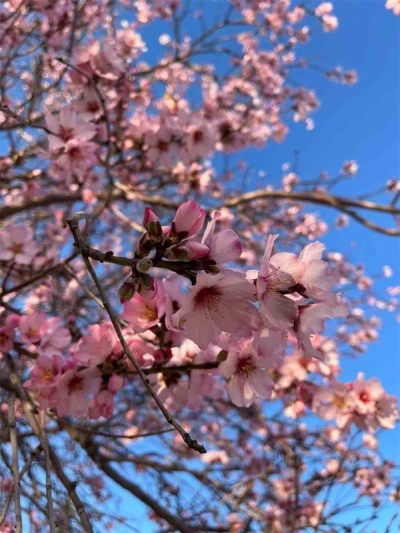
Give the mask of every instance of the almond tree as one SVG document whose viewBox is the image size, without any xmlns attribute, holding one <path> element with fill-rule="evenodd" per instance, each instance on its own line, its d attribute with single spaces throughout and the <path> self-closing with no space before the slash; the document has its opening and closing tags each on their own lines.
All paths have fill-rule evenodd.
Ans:
<svg viewBox="0 0 400 533">
<path fill-rule="evenodd" d="M 336 196 L 332 187 L 358 173 L 357 161 L 345 161 L 337 177 L 301 180 L 295 169 L 286 168 L 280 188 L 252 178 L 250 166 L 238 162 L 234 154 L 284 141 L 294 120 L 312 128 L 312 113 L 320 106 L 316 92 L 295 82 L 297 69 L 314 68 L 301 49 L 314 33 L 334 31 L 339 26 L 331 2 L 299 4 L 288 0 L 233 0 L 214 3 L 177 0 L 7 0 L 0 9 L 0 133 L 1 144 L 0 271 L 1 436 L 0 531 L 101 532 L 143 531 L 151 521 L 155 531 L 228 532 L 367 531 L 387 505 L 392 516 L 386 530 L 395 525 L 393 502 L 400 500 L 395 464 L 380 454 L 378 432 L 394 428 L 399 416 L 396 398 L 386 393 L 378 379 L 360 373 L 351 383 L 340 379 L 340 362 L 344 356 L 361 354 L 377 338 L 380 321 L 373 306 L 398 311 L 398 287 L 390 287 L 384 296 L 374 288 L 374 277 L 319 242 L 329 225 L 308 206 L 331 207 L 338 212 L 337 225 L 362 224 L 372 232 L 398 237 L 399 183 L 392 179 L 383 184 L 388 202 L 379 203 L 370 198 Z M 353 85 L 358 74 L 336 67 L 321 73 L 333 81 Z M 388 0 L 386 7 L 399 14 L 398 2 Z M 377 224 L 375 214 L 384 216 L 387 224 Z"/>
</svg>

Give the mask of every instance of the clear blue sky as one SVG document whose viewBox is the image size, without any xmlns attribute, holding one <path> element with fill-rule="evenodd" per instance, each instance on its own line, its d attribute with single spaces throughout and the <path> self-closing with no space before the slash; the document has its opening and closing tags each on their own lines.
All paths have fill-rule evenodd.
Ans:
<svg viewBox="0 0 400 533">
<path fill-rule="evenodd" d="M 321 170 L 327 170 L 332 177 L 337 174 L 344 160 L 354 159 L 358 161 L 360 170 L 358 176 L 335 191 L 339 194 L 355 195 L 373 190 L 384 185 L 390 177 L 400 177 L 400 19 L 384 8 L 384 0 L 342 0 L 334 3 L 340 29 L 333 33 L 318 32 L 302 50 L 305 57 L 313 59 L 315 64 L 330 69 L 336 65 L 358 70 L 359 82 L 352 87 L 327 82 L 319 72 L 296 73 L 295 79 L 318 91 L 322 106 L 314 115 L 315 129 L 308 133 L 302 124 L 292 125 L 287 141 L 281 145 L 272 143 L 263 150 L 250 150 L 246 158 L 251 167 L 266 171 L 274 182 L 281 177 L 281 167 L 284 162 L 293 160 L 293 151 L 300 150 L 299 174 L 304 180 L 315 178 Z M 383 265 L 392 265 L 395 274 L 388 284 L 399 284 L 400 275 L 400 240 L 373 233 L 353 222 L 348 229 L 333 230 L 322 239 L 328 248 L 350 255 L 355 263 L 363 263 L 371 275 L 381 272 Z M 344 360 L 342 379 L 352 381 L 360 370 L 368 377 L 377 376 L 389 393 L 400 395 L 400 329 L 393 315 L 376 309 L 375 314 L 381 317 L 383 323 L 378 341 L 370 346 L 368 353 L 354 360 Z M 382 439 L 382 451 L 391 459 L 399 459 L 400 431 L 386 432 Z M 139 529 L 144 533 L 155 529 L 144 519 Z M 386 527 L 388 519 L 384 515 L 378 527 Z M 326 211 L 329 220 L 333 220 L 337 214 Z M 322 212 L 315 205 L 309 210 Z"/>
</svg>

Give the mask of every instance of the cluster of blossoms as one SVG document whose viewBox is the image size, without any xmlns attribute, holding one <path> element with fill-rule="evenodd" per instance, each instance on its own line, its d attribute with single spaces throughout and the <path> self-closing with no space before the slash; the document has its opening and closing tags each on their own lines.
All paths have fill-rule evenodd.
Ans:
<svg viewBox="0 0 400 533">
<path fill-rule="evenodd" d="M 154 385 L 162 399 L 179 407 L 199 408 L 203 396 L 215 399 L 223 396 L 222 375 L 231 400 L 235 405 L 248 407 L 258 399 L 280 398 L 283 391 L 295 391 L 295 397 L 286 396 L 286 416 L 300 417 L 309 406 L 323 418 L 336 418 L 341 430 L 353 423 L 371 432 L 378 427 L 393 427 L 398 414 L 394 397 L 386 395 L 376 380 L 364 382 L 361 376 L 351 386 L 334 382 L 338 370 L 336 350 L 321 337 L 326 319 L 348 316 L 348 305 L 332 290 L 337 278 L 322 258 L 324 246 L 318 242 L 307 245 L 300 254 L 273 251 L 277 235 L 269 236 L 260 268 L 242 273 L 223 265 L 240 259 L 241 245 L 238 237 L 232 229 L 216 230 L 220 212 L 215 212 L 200 239 L 199 235 L 205 223 L 206 213 L 196 202 L 186 201 L 179 207 L 170 225 L 164 227 L 151 208 L 146 208 L 143 223 L 145 230 L 131 261 L 132 271 L 119 290 L 120 301 L 125 306 L 121 315 L 124 336 L 140 367 L 157 376 Z M 4 328 L 4 343 L 11 342 L 12 329 L 19 325 L 21 342 L 29 342 L 39 355 L 26 386 L 36 391 L 41 408 L 54 407 L 60 416 L 68 413 L 76 416 L 87 414 L 93 418 L 112 415 L 114 396 L 135 369 L 124 353 L 111 322 L 90 326 L 86 335 L 73 345 L 67 330 L 60 327 L 57 319 L 47 319 L 40 313 L 33 313 Z M 333 379 L 329 386 L 321 387 L 307 383 L 309 371 Z M 296 350 L 294 355 L 284 356 L 288 342 Z M 161 269 L 173 271 L 172 275 L 162 278 Z M 59 355 L 67 348 L 68 360 Z M 192 372 L 180 371 L 192 367 Z M 186 287 L 180 280 L 187 279 Z"/>
<path fill-rule="evenodd" d="M 319 387 L 313 396 L 313 409 L 322 419 L 336 419 L 337 426 L 341 429 L 348 429 L 352 423 L 362 430 L 375 431 L 378 427 L 393 428 L 399 417 L 396 397 L 385 393 L 379 381 L 375 378 L 366 381 L 363 374 L 359 373 L 356 380 L 350 383 L 331 382 L 328 387 Z"/>
</svg>

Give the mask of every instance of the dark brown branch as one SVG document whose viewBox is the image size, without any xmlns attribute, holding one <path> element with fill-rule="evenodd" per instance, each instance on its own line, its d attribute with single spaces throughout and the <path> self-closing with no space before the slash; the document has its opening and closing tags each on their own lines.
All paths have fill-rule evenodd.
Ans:
<svg viewBox="0 0 400 533">
<path fill-rule="evenodd" d="M 344 197 L 332 195 L 325 192 L 308 191 L 304 192 L 273 190 L 259 190 L 246 193 L 230 199 L 224 202 L 223 206 L 230 208 L 237 207 L 244 204 L 263 199 L 289 200 L 317 204 L 333 208 L 343 212 L 347 214 L 358 222 L 372 230 L 392 236 L 396 236 L 400 235 L 400 229 L 385 228 L 370 221 L 359 215 L 353 208 L 382 213 L 395 216 L 400 214 L 400 208 L 390 204 L 386 205 L 364 200 L 356 200 Z"/>
<path fill-rule="evenodd" d="M 99 466 L 104 473 L 126 490 L 130 492 L 134 496 L 140 500 L 150 508 L 161 518 L 165 520 L 178 531 L 185 533 L 195 533 L 199 530 L 192 527 L 183 520 L 171 513 L 148 494 L 141 489 L 141 487 L 128 480 L 112 467 L 109 463 L 96 449 L 95 445 L 88 444 L 85 448 L 88 454 L 95 463 L 95 464 Z"/>
</svg>

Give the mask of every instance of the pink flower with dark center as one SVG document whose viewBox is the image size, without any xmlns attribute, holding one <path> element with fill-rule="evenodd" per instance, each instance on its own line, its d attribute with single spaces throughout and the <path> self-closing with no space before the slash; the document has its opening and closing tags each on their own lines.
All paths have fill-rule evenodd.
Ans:
<svg viewBox="0 0 400 533">
<path fill-rule="evenodd" d="M 50 357 L 41 354 L 36 361 L 35 365 L 32 370 L 30 379 L 24 383 L 24 387 L 37 391 L 37 398 L 40 406 L 44 409 L 55 405 L 55 396 L 61 380 L 64 363 L 63 359 L 58 355 Z"/>
<path fill-rule="evenodd" d="M 250 343 L 241 351 L 235 351 L 229 352 L 226 360 L 219 365 L 219 369 L 222 374 L 228 381 L 227 390 L 231 399 L 234 404 L 240 407 L 248 407 L 258 398 L 270 398 L 273 390 L 273 383 L 268 373 L 268 363 L 266 359 L 257 356 Z"/>
<path fill-rule="evenodd" d="M 300 280 L 304 272 L 306 267 L 304 263 L 299 262 L 295 254 L 285 253 L 281 253 L 275 254 L 271 257 L 273 245 L 278 235 L 269 236 L 257 280 L 257 293 L 260 304 L 260 313 L 267 326 L 272 325 L 276 329 L 286 330 L 292 327 L 297 315 L 297 307 L 294 301 L 282 294 L 282 293 L 295 286 Z"/>
<path fill-rule="evenodd" d="M 255 299 L 255 287 L 241 274 L 227 270 L 217 275 L 205 274 L 201 273 L 197 277 L 196 285 L 190 288 L 184 299 L 182 307 L 173 317 L 174 324 L 185 331 L 187 336 L 202 348 L 207 348 L 208 344 L 215 341 L 222 331 L 241 337 L 251 336 L 253 329 L 257 329 L 260 324 L 258 313 L 251 300 Z"/>
<path fill-rule="evenodd" d="M 68 141 L 75 140 L 77 143 L 90 141 L 96 134 L 96 126 L 90 123 L 78 120 L 75 110 L 70 107 L 63 107 L 57 117 L 50 114 L 46 114 L 45 117 L 46 124 L 51 133 L 49 136 L 49 145 L 50 151 L 57 151 L 61 149 L 65 150 L 67 145 Z"/>
<path fill-rule="evenodd" d="M 32 343 L 40 342 L 47 329 L 47 320 L 46 315 L 42 312 L 34 312 L 33 314 L 27 315 L 22 316 L 19 323 L 20 336 L 21 342 Z"/>
<path fill-rule="evenodd" d="M 105 323 L 92 325 L 88 328 L 88 332 L 78 343 L 74 348 L 72 354 L 74 358 L 79 364 L 90 365 L 97 365 L 102 363 L 111 356 L 118 345 L 118 339 L 113 326 L 110 322 L 103 322 Z"/>
<path fill-rule="evenodd" d="M 32 263 L 37 253 L 38 249 L 34 239 L 33 231 L 27 226 L 15 225 L 11 225 L 0 232 L 0 261 L 13 261 L 18 264 L 24 265 L 28 265 Z"/>
<path fill-rule="evenodd" d="M 78 417 L 84 415 L 87 411 L 89 403 L 89 395 L 94 395 L 99 391 L 102 380 L 100 371 L 97 368 L 93 367 L 77 371 L 76 368 L 69 369 L 64 373 L 57 389 L 56 402 L 56 408 L 59 416 L 64 416 L 69 415 Z"/>
<path fill-rule="evenodd" d="M 161 283 L 157 283 L 157 291 L 153 297 L 144 297 L 136 292 L 132 299 L 124 304 L 124 309 L 121 316 L 124 320 L 126 320 L 135 332 L 145 331 L 158 323 L 165 310 L 165 301 L 166 299 L 163 286 Z"/>
</svg>

